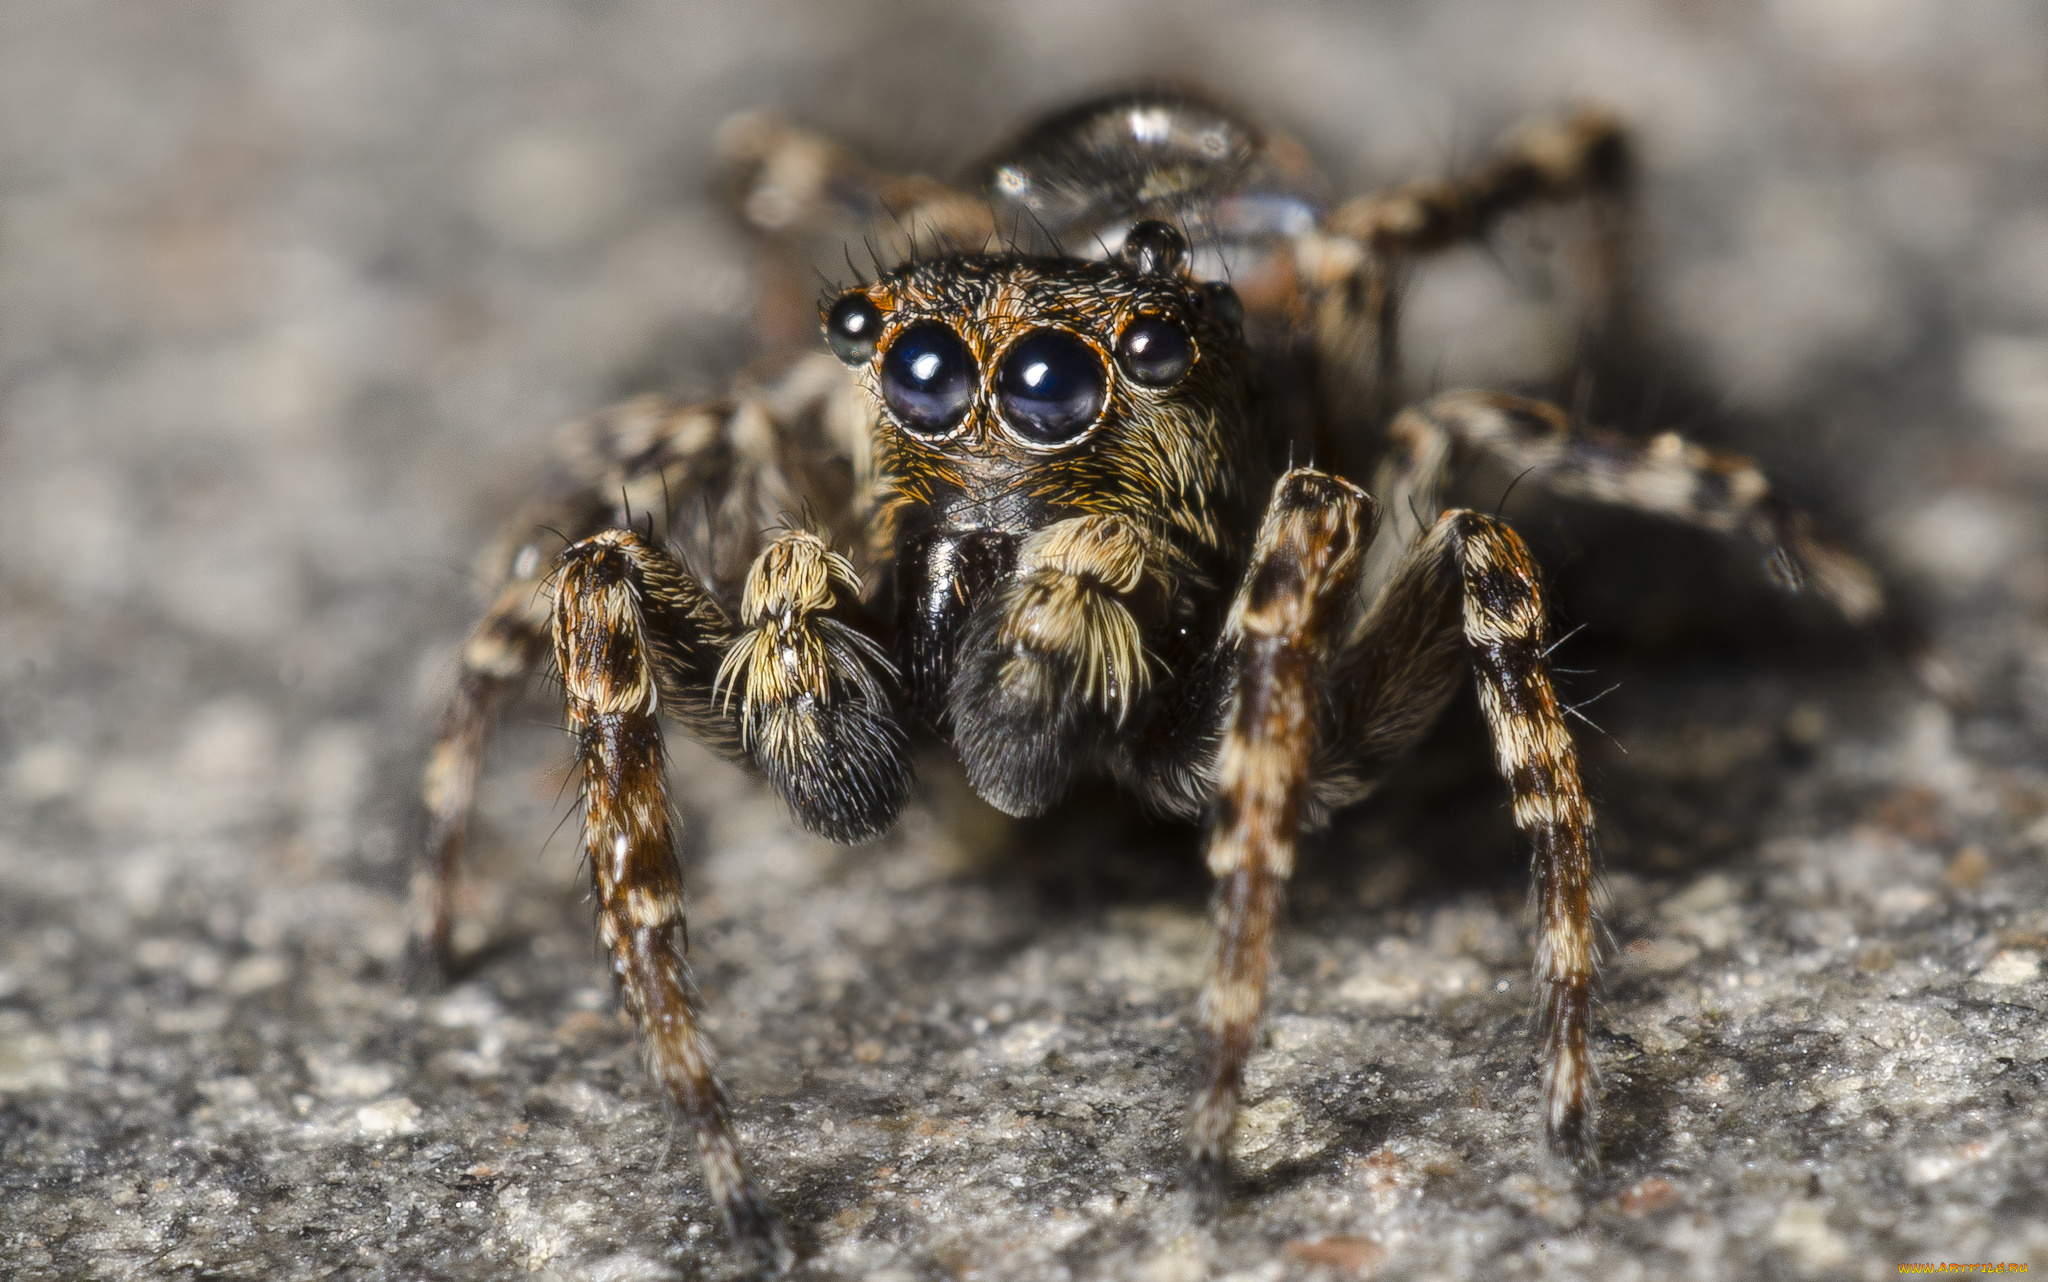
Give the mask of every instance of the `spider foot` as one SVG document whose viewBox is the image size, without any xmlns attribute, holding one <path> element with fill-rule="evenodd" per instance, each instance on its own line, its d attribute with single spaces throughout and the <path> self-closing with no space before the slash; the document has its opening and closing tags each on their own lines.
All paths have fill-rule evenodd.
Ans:
<svg viewBox="0 0 2048 1282">
<path fill-rule="evenodd" d="M 1233 1181 L 1230 1167 L 1221 1146 L 1217 1145 L 1194 1153 L 1187 1170 L 1186 1184 L 1193 1198 L 1195 1214 L 1199 1220 L 1209 1222 L 1220 1219 L 1227 1209 Z"/>
<path fill-rule="evenodd" d="M 771 1277 L 786 1274 L 795 1263 L 795 1252 L 786 1229 L 772 1207 L 758 1189 L 749 1182 L 723 1203 L 728 1237 L 734 1249 L 746 1262 L 752 1276 Z"/>
<path fill-rule="evenodd" d="M 415 938 L 409 942 L 402 964 L 402 975 L 405 991 L 411 996 L 427 996 L 443 992 L 449 985 L 452 973 L 452 960 L 447 951 L 430 939 Z"/>
</svg>

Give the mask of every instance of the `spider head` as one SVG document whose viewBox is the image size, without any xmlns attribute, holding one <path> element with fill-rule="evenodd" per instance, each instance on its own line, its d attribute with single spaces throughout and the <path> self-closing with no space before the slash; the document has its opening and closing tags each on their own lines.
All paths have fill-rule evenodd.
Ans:
<svg viewBox="0 0 2048 1282">
<path fill-rule="evenodd" d="M 823 326 L 834 352 L 855 371 L 878 407 L 874 453 L 894 533 L 906 538 L 935 528 L 1021 534 L 1067 516 L 1106 511 L 1147 512 L 1166 507 L 1208 508 L 1235 492 L 1241 480 L 1234 465 L 1250 438 L 1240 311 L 1228 285 L 1202 284 L 1189 276 L 1187 242 L 1164 222 L 1135 226 L 1112 260 L 1093 261 L 1000 254 L 964 255 L 913 263 L 827 301 Z"/>
<path fill-rule="evenodd" d="M 826 302 L 827 339 L 869 392 L 876 408 L 872 456 L 878 493 L 871 539 L 894 564 L 898 651 L 911 705 L 932 725 L 940 725 L 959 636 L 973 614 L 1012 573 L 1020 546 L 1031 533 L 1068 517 L 1113 514 L 1135 519 L 1172 547 L 1171 559 L 1209 585 L 1228 581 L 1250 524 L 1250 494 L 1263 491 L 1240 307 L 1228 286 L 1201 283 L 1190 274 L 1185 238 L 1164 223 L 1134 226 L 1112 259 L 1097 261 L 1001 254 L 963 255 L 910 264 Z"/>
</svg>

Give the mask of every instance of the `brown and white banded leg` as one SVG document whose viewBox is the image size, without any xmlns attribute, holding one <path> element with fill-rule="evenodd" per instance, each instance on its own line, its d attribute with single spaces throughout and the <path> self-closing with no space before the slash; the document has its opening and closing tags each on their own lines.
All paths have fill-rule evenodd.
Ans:
<svg viewBox="0 0 2048 1282">
<path fill-rule="evenodd" d="M 413 988 L 430 989 L 446 981 L 451 964 L 455 889 L 478 777 L 496 715 L 506 696 L 516 694 L 547 652 L 554 553 L 561 537 L 578 538 L 601 524 L 601 505 L 586 494 L 570 494 L 531 505 L 485 557 L 486 573 L 498 581 L 497 596 L 461 646 L 456 687 L 442 715 L 421 784 L 429 831 L 415 869 L 411 899 L 412 930 L 406 979 Z"/>
<path fill-rule="evenodd" d="M 1596 1071 L 1588 1049 L 1590 998 L 1595 972 L 1593 819 L 1581 782 L 1576 753 L 1545 661 L 1546 614 L 1536 569 L 1522 541 L 1502 521 L 1460 509 L 1444 514 L 1420 542 L 1410 547 L 1334 669 L 1332 684 L 1343 695 L 1322 774 L 1332 782 L 1332 802 L 1355 800 L 1426 731 L 1451 695 L 1468 660 L 1493 742 L 1497 766 L 1510 789 L 1515 824 L 1531 848 L 1539 926 L 1535 973 L 1541 1007 L 1544 1129 L 1549 1146 L 1585 1167 L 1595 1162 Z"/>
<path fill-rule="evenodd" d="M 461 647 L 458 686 L 445 709 L 423 778 L 422 793 L 428 819 L 428 835 L 415 872 L 412 893 L 412 938 L 407 982 L 428 988 L 445 980 L 452 952 L 453 900 L 459 860 L 486 742 L 502 697 L 519 686 L 545 652 L 548 611 L 547 593 L 537 574 L 515 573 Z"/>
<path fill-rule="evenodd" d="M 1280 478 L 1264 517 L 1248 572 L 1228 617 L 1222 643 L 1233 655 L 1234 670 L 1216 769 L 1216 798 L 1208 836 L 1207 864 L 1217 880 L 1215 907 L 1216 940 L 1209 979 L 1196 1010 L 1201 1044 L 1199 1073 L 1186 1137 L 1199 1179 L 1213 1187 L 1222 1176 L 1226 1141 L 1237 1111 L 1243 1075 L 1263 1006 L 1270 958 L 1270 940 L 1309 796 L 1325 686 L 1376 517 L 1371 499 L 1346 480 L 1300 468 Z"/>
<path fill-rule="evenodd" d="M 1614 114 L 1600 108 L 1587 108 L 1562 118 L 1536 121 L 1511 134 L 1492 160 L 1473 170 L 1446 179 L 1414 181 L 1389 190 L 1365 194 L 1343 202 L 1324 219 L 1328 230 L 1384 252 L 1415 253 L 1441 249 L 1484 236 L 1506 217 L 1541 203 L 1587 198 L 1623 198 L 1634 176 L 1628 134 Z"/>
<path fill-rule="evenodd" d="M 1392 569 L 1395 555 L 1421 534 L 1422 523 L 1435 520 L 1441 487 L 1453 460 L 1488 458 L 1525 483 L 1568 497 L 1604 503 L 1678 521 L 1728 537 L 1747 538 L 1764 550 L 1772 579 L 1790 590 L 1811 590 L 1854 626 L 1873 626 L 1887 613 L 1881 581 L 1860 559 L 1814 535 L 1810 518 L 1778 497 L 1756 464 L 1744 456 L 1705 449 L 1668 432 L 1644 442 L 1577 424 L 1566 411 L 1540 400 L 1487 392 L 1445 393 L 1401 412 L 1391 428 L 1389 448 L 1373 486 L 1389 510 L 1389 531 L 1398 538 L 1375 552 L 1367 591 L 1378 589 Z"/>
<path fill-rule="evenodd" d="M 1589 313 L 1584 322 L 1599 340 L 1626 333 L 1631 326 L 1633 161 L 1627 133 L 1611 113 L 1588 108 L 1566 118 L 1536 122 L 1511 135 L 1493 160 L 1474 170 L 1442 180 L 1424 180 L 1347 200 L 1330 213 L 1319 229 L 1295 238 L 1295 252 L 1307 319 L 1326 367 L 1339 374 L 1366 373 L 1366 386 L 1348 385 L 1349 394 L 1369 393 L 1379 422 L 1392 413 L 1398 393 L 1398 300 L 1403 272 L 1419 257 L 1485 238 L 1507 217 L 1545 205 L 1580 201 L 1588 208 L 1591 233 L 1579 272 Z"/>
<path fill-rule="evenodd" d="M 582 808 L 582 840 L 598 898 L 598 926 L 623 1002 L 637 1025 L 645 1065 L 678 1106 L 691 1127 L 709 1194 L 722 1211 L 735 1246 L 765 1267 L 784 1268 L 793 1256 L 776 1216 L 742 1159 L 728 1101 L 714 1071 L 686 966 L 686 927 L 660 717 L 666 712 L 700 724 L 719 715 L 709 701 L 688 692 L 709 690 L 710 668 L 731 630 L 722 610 L 671 558 L 630 531 L 609 530 L 574 546 L 561 559 L 553 617 L 554 647 L 576 745 Z"/>
<path fill-rule="evenodd" d="M 817 478 L 830 457 L 858 457 L 865 432 L 849 399 L 854 389 L 836 362 L 824 357 L 831 370 L 803 361 L 772 383 L 722 402 L 689 406 L 651 395 L 623 403 L 566 428 L 562 445 L 564 472 L 555 493 L 528 506 L 506 528 L 484 560 L 485 577 L 498 585 L 496 598 L 463 645 L 457 687 L 443 716 L 422 782 L 429 831 L 413 884 L 411 980 L 428 987 L 444 979 L 450 962 L 454 890 L 475 788 L 495 712 L 507 695 L 515 693 L 546 653 L 557 551 L 606 527 L 641 523 L 690 551 L 716 584 L 736 586 L 763 542 L 761 531 L 804 504 L 822 516 L 835 514 L 827 489 Z"/>
</svg>

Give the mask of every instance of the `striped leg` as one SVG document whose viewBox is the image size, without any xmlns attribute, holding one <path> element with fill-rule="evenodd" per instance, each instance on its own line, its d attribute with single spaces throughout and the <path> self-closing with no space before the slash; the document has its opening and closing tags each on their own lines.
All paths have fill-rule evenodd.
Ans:
<svg viewBox="0 0 2048 1282">
<path fill-rule="evenodd" d="M 1616 197 L 1626 192 L 1634 170 L 1627 133 L 1612 113 L 1590 107 L 1565 118 L 1534 122 L 1511 135 L 1492 160 L 1477 169 L 1443 180 L 1418 180 L 1390 190 L 1366 194 L 1341 203 L 1325 220 L 1328 229 L 1385 252 L 1428 252 L 1484 236 L 1504 218 L 1540 203 L 1591 197 Z"/>
<path fill-rule="evenodd" d="M 692 1128 L 706 1185 L 724 1215 L 735 1246 L 763 1267 L 785 1268 L 793 1256 L 774 1212 L 745 1168 L 725 1093 L 714 1073 L 710 1046 L 700 1027 L 685 959 L 687 938 L 660 719 L 664 710 L 690 721 L 715 716 L 706 700 L 688 698 L 690 684 L 708 690 L 711 665 L 730 628 L 720 607 L 669 557 L 629 531 L 611 530 L 569 548 L 561 562 L 553 619 L 554 644 L 580 769 L 584 848 L 598 897 L 598 925 L 624 1004 L 636 1023 L 647 1068 L 673 1098 Z"/>
<path fill-rule="evenodd" d="M 1320 229 L 1296 238 L 1295 251 L 1308 319 L 1325 365 L 1342 375 L 1365 376 L 1373 401 L 1376 422 L 1391 414 L 1398 391 L 1398 297 L 1401 274 L 1417 257 L 1487 238 L 1506 217 L 1548 204 L 1585 201 L 1593 221 L 1588 254 L 1581 265 L 1590 331 L 1601 341 L 1626 333 L 1630 327 L 1633 162 L 1627 133 L 1611 114 L 1589 109 L 1563 119 L 1539 122 L 1512 135 L 1490 163 L 1445 180 L 1425 180 L 1347 200 L 1330 213 Z"/>
<path fill-rule="evenodd" d="M 445 982 L 451 969 L 455 889 L 476 787 L 492 725 L 505 698 L 516 693 L 546 654 L 551 594 L 546 581 L 554 562 L 546 547 L 558 537 L 580 537 L 602 523 L 601 506 L 588 495 L 578 494 L 531 504 L 485 557 L 486 572 L 499 582 L 498 595 L 462 644 L 456 688 L 442 716 L 421 784 L 429 831 L 415 869 L 411 899 L 412 930 L 406 979 L 413 989 L 432 989 Z"/>
<path fill-rule="evenodd" d="M 775 383 L 730 401 L 689 407 L 658 397 L 636 398 L 574 425 L 564 434 L 565 475 L 555 494 L 530 504 L 508 527 L 485 558 L 485 576 L 498 584 L 498 596 L 461 648 L 461 671 L 425 770 L 422 791 L 430 828 L 414 880 L 410 977 L 415 986 L 430 987 L 444 980 L 449 968 L 455 883 L 477 780 L 496 709 L 518 689 L 546 653 L 556 548 L 610 526 L 647 523 L 658 537 L 673 539 L 705 568 L 714 584 L 736 586 L 760 548 L 760 531 L 807 502 L 819 513 L 834 511 L 823 489 L 809 480 L 821 459 L 853 452 L 845 441 L 862 436 L 858 425 L 838 423 L 849 414 L 842 392 L 854 390 L 830 357 L 832 379 L 821 381 L 816 363 L 800 363 Z"/>
<path fill-rule="evenodd" d="M 1402 413 L 1392 427 L 1390 448 L 1373 487 L 1388 507 L 1395 539 L 1376 549 L 1367 589 L 1373 592 L 1393 570 L 1393 556 L 1420 535 L 1419 523 L 1434 520 L 1441 486 L 1454 456 L 1479 454 L 1494 459 L 1511 472 L 1560 495 L 1614 505 L 1687 523 L 1724 536 L 1748 538 L 1766 550 L 1769 573 L 1788 590 L 1811 589 L 1853 625 L 1870 626 L 1886 616 L 1884 593 L 1878 577 L 1857 558 L 1814 535 L 1809 517 L 1778 498 L 1757 466 L 1746 457 L 1704 449 L 1668 432 L 1642 444 L 1614 433 L 1583 427 L 1555 405 L 1517 396 L 1480 392 L 1444 393 Z"/>
<path fill-rule="evenodd" d="M 539 580 L 522 574 L 507 585 L 461 647 L 458 686 L 443 716 L 423 779 L 422 794 L 428 817 L 428 837 L 414 873 L 408 983 L 419 988 L 437 987 L 448 975 L 452 949 L 453 900 L 459 860 L 488 733 L 503 696 L 522 682 L 544 652 L 548 601 Z"/>
<path fill-rule="evenodd" d="M 1462 663 L 1469 659 L 1501 773 L 1511 790 L 1515 823 L 1531 847 L 1539 925 L 1535 975 L 1541 999 L 1544 1123 L 1548 1144 L 1584 1167 L 1595 1162 L 1596 1071 L 1587 1048 L 1590 995 L 1595 972 L 1592 815 L 1581 784 L 1575 750 L 1543 658 L 1546 617 L 1535 567 L 1520 539 L 1499 520 L 1461 509 L 1446 513 L 1401 562 L 1336 669 L 1333 686 L 1345 693 L 1331 755 L 1355 785 L 1367 785 L 1424 732 L 1453 692 Z"/>
<path fill-rule="evenodd" d="M 1187 1138 L 1198 1178 L 1214 1187 L 1222 1175 L 1225 1143 L 1236 1114 L 1244 1070 L 1264 1001 L 1273 927 L 1284 884 L 1291 874 L 1319 736 L 1318 709 L 1374 520 L 1373 501 L 1347 481 L 1308 468 L 1281 477 L 1268 507 L 1244 584 L 1232 606 L 1222 644 L 1234 655 L 1235 669 L 1218 760 L 1215 804 L 1208 837 L 1208 865 L 1218 882 L 1215 902 L 1216 940 L 1209 979 L 1196 1011 L 1202 1049 Z"/>
</svg>

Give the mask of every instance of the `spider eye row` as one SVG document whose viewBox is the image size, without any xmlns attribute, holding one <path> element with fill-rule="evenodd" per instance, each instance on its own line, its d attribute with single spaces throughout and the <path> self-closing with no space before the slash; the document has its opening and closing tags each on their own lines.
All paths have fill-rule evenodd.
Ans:
<svg viewBox="0 0 2048 1282">
<path fill-rule="evenodd" d="M 958 427 L 975 400 L 980 375 L 973 353 L 953 328 L 940 321 L 922 321 L 903 328 L 882 347 L 883 316 L 866 294 L 852 292 L 835 302 L 826 315 L 825 334 L 836 357 L 850 365 L 865 364 L 881 350 L 880 383 L 885 402 L 905 429 L 921 436 L 943 436 Z M 1060 445 L 1078 439 L 1098 422 L 1107 399 L 1109 372 L 1097 349 L 1067 330 L 1048 327 L 1029 331 L 1005 352 L 995 372 L 995 397 L 1004 422 L 1014 435 L 1034 445 Z M 1192 338 L 1177 322 L 1163 316 L 1142 315 L 1129 322 L 1116 342 L 1115 355 L 1128 378 L 1145 387 L 1164 388 L 1174 384 L 1193 366 L 1195 350 Z"/>
</svg>

